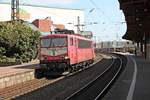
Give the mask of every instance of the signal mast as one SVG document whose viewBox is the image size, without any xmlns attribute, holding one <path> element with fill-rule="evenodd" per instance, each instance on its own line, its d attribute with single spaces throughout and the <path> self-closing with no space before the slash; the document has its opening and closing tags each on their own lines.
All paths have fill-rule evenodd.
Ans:
<svg viewBox="0 0 150 100">
<path fill-rule="evenodd" d="M 11 0 L 11 19 L 12 21 L 17 20 L 19 20 L 19 0 Z"/>
</svg>

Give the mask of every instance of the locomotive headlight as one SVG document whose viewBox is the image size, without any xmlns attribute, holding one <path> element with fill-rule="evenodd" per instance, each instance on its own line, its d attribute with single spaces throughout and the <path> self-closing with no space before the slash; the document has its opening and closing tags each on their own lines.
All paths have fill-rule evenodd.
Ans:
<svg viewBox="0 0 150 100">
<path fill-rule="evenodd" d="M 65 56 L 64 59 L 69 59 L 69 57 L 67 56 Z"/>
</svg>

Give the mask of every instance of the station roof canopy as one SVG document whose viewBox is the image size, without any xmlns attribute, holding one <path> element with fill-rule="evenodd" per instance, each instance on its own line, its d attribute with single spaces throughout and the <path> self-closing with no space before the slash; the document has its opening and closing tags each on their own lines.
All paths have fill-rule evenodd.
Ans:
<svg viewBox="0 0 150 100">
<path fill-rule="evenodd" d="M 127 25 L 127 31 L 125 35 L 122 37 L 125 39 L 131 40 L 136 42 L 140 42 L 141 41 L 146 37 L 150 37 L 150 0 L 118 0 L 120 4 L 120 9 L 123 10 L 125 17 L 125 18 Z"/>
</svg>

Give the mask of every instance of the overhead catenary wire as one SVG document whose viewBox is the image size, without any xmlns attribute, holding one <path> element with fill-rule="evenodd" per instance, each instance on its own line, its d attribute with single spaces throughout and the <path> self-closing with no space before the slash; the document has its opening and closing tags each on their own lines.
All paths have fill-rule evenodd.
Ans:
<svg viewBox="0 0 150 100">
<path fill-rule="evenodd" d="M 111 21 L 113 20 L 109 18 L 111 17 L 108 17 L 105 13 L 93 0 L 89 0 L 91 4 L 95 7 L 93 10 L 92 8 L 89 12 L 94 10 L 96 9 L 95 8 L 105 17 L 108 21 L 108 22 L 112 24 L 112 23 L 117 24 L 115 23 L 121 24 L 123 24 L 121 23 L 125 21 L 117 22 Z M 106 25 L 106 22 L 102 22 L 105 23 Z"/>
<path fill-rule="evenodd" d="M 104 12 L 93 0 L 89 0 L 93 6 L 95 6 L 96 9 L 105 17 L 106 17 L 109 22 L 113 22 L 112 21 Z"/>
<path fill-rule="evenodd" d="M 92 5 L 93 5 L 95 9 L 98 9 L 96 10 L 100 12 L 98 13 L 100 17 L 101 16 L 104 16 L 107 21 L 108 22 L 104 21 L 101 23 L 106 27 L 102 30 L 103 32 L 107 30 L 105 29 L 111 24 L 112 24 L 113 21 L 107 16 L 104 12 L 93 0 L 89 0 Z"/>
<path fill-rule="evenodd" d="M 110 27 L 114 27 L 115 26 L 116 27 L 118 25 L 122 25 L 122 24 L 126 22 L 124 21 L 115 22 L 110 18 L 112 17 L 108 17 L 106 13 L 105 15 L 105 13 L 97 4 L 97 2 L 96 4 L 94 0 L 89 0 L 89 1 L 94 7 L 97 11 L 99 11 L 98 15 L 99 14 L 101 16 L 105 17 L 105 21 L 103 21 L 104 30 L 103 28 L 102 32 L 103 32 L 107 30 L 109 26 Z M 91 8 L 90 12 L 92 10 Z M 120 28 L 119 27 L 119 29 L 120 29 Z M 116 34 L 116 33 L 115 32 L 115 34 Z"/>
</svg>

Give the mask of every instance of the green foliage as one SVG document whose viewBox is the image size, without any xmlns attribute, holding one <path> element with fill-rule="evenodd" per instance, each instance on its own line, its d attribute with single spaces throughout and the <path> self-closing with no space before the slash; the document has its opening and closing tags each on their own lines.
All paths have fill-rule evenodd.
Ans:
<svg viewBox="0 0 150 100">
<path fill-rule="evenodd" d="M 37 31 L 32 30 L 31 28 L 22 22 L 18 22 L 14 21 L 12 22 L 0 22 L 0 62 L 4 60 L 5 59 L 6 61 L 9 57 L 10 58 L 16 61 L 26 62 L 31 61 L 31 60 L 36 58 L 38 51 L 38 46 L 40 33 Z"/>
</svg>

